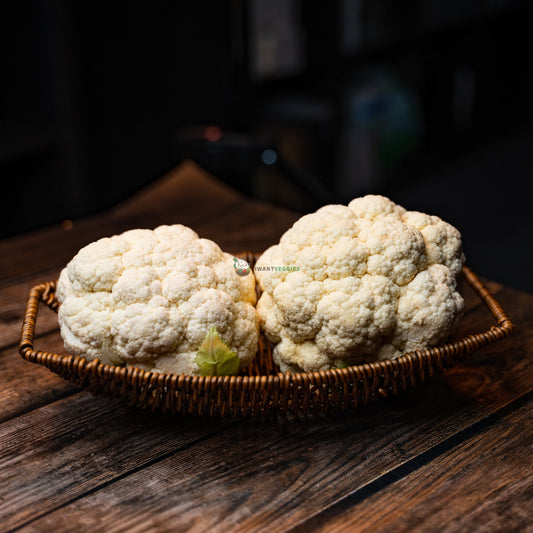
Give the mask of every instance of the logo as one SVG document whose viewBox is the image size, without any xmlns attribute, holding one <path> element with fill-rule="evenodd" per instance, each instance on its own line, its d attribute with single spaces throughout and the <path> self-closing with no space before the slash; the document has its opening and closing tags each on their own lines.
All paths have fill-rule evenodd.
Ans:
<svg viewBox="0 0 533 533">
<path fill-rule="evenodd" d="M 233 259 L 234 263 L 234 268 L 236 272 L 239 276 L 245 276 L 249 274 L 251 270 L 249 263 L 245 260 L 234 257 Z"/>
</svg>

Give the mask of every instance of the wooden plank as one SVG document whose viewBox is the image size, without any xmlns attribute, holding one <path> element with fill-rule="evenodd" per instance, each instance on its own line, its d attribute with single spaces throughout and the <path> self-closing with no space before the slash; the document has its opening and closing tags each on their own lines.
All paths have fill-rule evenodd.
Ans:
<svg viewBox="0 0 533 533">
<path fill-rule="evenodd" d="M 18 347 L 14 346 L 8 349 L 0 351 L 0 422 L 10 419 L 64 397 L 78 390 L 75 386 L 64 380 L 43 366 L 27 362 L 19 354 Z M 55 353 L 65 353 L 63 343 L 58 331 L 54 331 L 50 334 L 39 338 L 35 346 L 39 347 L 41 342 L 51 351 Z"/>
<path fill-rule="evenodd" d="M 246 421 L 186 448 L 153 461 L 144 468 L 120 475 L 96 487 L 83 497 L 75 486 L 64 493 L 60 481 L 44 471 L 39 478 L 58 484 L 57 491 L 41 503 L 43 484 L 39 484 L 39 499 L 21 517 L 18 513 L 11 518 L 16 525 L 19 519 L 41 516 L 31 523 L 35 531 L 73 526 L 84 531 L 95 530 L 113 531 L 186 530 L 223 532 L 230 531 L 287 531 L 290 525 L 297 524 L 317 511 L 328 507 L 346 495 L 430 449 L 471 424 L 485 410 L 478 404 L 474 412 L 452 403 L 450 409 L 430 409 L 422 397 L 418 397 L 419 406 L 411 411 L 372 407 L 356 416 L 341 419 L 306 421 L 283 420 L 277 423 Z M 88 467 L 79 456 L 71 457 L 70 464 L 81 476 Z M 65 503 L 52 512 L 48 512 L 51 499 L 57 505 L 62 499 Z M 96 469 L 94 482 L 100 481 L 101 471 Z M 19 494 L 22 489 L 16 486 L 10 493 Z M 55 468 L 62 472 L 67 467 L 59 465 Z M 32 479 L 31 491 L 38 480 Z"/>
<path fill-rule="evenodd" d="M 351 531 L 393 532 L 431 531 L 530 531 L 533 523 L 531 504 L 533 496 L 533 472 L 531 458 L 533 443 L 533 424 L 531 418 L 533 400 L 529 400 L 517 409 L 492 419 L 488 428 L 470 435 L 467 439 L 419 468 L 414 465 L 414 471 L 405 475 L 398 473 L 401 478 L 367 497 L 357 494 L 338 503 L 320 515 L 307 520 L 294 529 L 294 533 L 318 531 L 328 533 Z M 364 500 L 354 504 L 355 498 Z"/>
<path fill-rule="evenodd" d="M 188 447 L 227 426 L 232 422 L 196 419 L 178 419 L 141 411 L 134 411 L 118 400 L 94 397 L 86 393 L 80 393 L 67 399 L 61 400 L 0 425 L 0 529 L 7 532 L 95 487 L 121 476 L 126 472 L 138 471 L 155 461 Z M 145 490 L 153 490 L 147 485 Z"/>
<path fill-rule="evenodd" d="M 81 247 L 101 237 L 106 236 L 115 231 L 116 227 L 106 216 L 100 218 L 89 218 L 75 224 L 74 228 L 68 231 L 56 226 L 47 227 L 33 232 L 9 239 L 0 241 L 0 286 L 5 286 L 19 280 L 23 280 L 30 276 L 36 276 L 42 272 L 62 268 Z"/>
<path fill-rule="evenodd" d="M 159 456 L 153 455 L 148 463 L 137 464 L 139 455 L 172 438 L 183 419 L 160 417 L 161 422 L 169 421 L 165 431 L 156 424 L 142 433 L 143 444 L 119 447 L 133 437 L 130 430 L 139 414 L 126 412 L 114 401 L 101 398 L 86 400 L 82 393 L 66 402 L 59 401 L 0 425 L 1 470 L 0 482 L 5 494 L 18 496 L 5 502 L 0 515 L 6 517 L 11 527 L 28 523 L 34 531 L 70 527 L 111 531 L 150 530 L 166 524 L 174 530 L 189 528 L 199 531 L 282 531 L 327 508 L 347 495 L 417 457 L 523 396 L 533 389 L 532 361 L 526 354 L 531 352 L 531 296 L 523 295 L 530 307 L 521 307 L 522 333 L 483 350 L 456 369 L 394 399 L 352 412 L 326 418 L 245 420 L 237 424 L 227 424 L 223 430 L 188 447 L 168 448 Z M 500 296 L 516 299 L 516 292 L 505 289 Z M 197 421 L 200 428 L 212 427 L 214 420 Z M 31 479 L 23 474 L 27 466 L 21 455 L 30 462 Z M 43 456 L 54 463 L 53 469 L 38 459 Z M 98 462 L 87 462 L 96 447 Z M 58 441 L 65 450 L 61 456 L 56 453 Z M 119 464 L 115 464 L 115 449 L 120 449 Z M 98 408 L 89 408 L 93 400 Z M 114 461 L 106 462 L 107 453 Z"/>
<path fill-rule="evenodd" d="M 238 201 L 244 200 L 245 196 L 227 185 L 192 161 L 184 161 L 157 180 L 142 189 L 115 207 L 112 211 L 114 218 L 120 218 L 146 220 L 161 212 L 168 214 L 174 212 L 178 214 L 198 211 L 198 206 L 202 205 L 209 215 L 217 212 Z"/>
<path fill-rule="evenodd" d="M 214 240 L 224 250 L 233 253 L 243 251 L 248 251 L 260 253 L 270 246 L 277 243 L 282 235 L 298 218 L 297 214 L 262 203 L 249 200 L 235 206 L 235 212 L 227 212 L 224 216 L 207 218 L 193 228 L 203 237 Z"/>
</svg>

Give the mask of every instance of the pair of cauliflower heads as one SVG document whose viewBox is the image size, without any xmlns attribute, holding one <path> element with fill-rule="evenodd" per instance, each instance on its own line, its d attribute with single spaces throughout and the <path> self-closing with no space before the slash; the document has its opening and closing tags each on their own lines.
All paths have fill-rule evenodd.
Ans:
<svg viewBox="0 0 533 533">
<path fill-rule="evenodd" d="M 60 274 L 56 293 L 60 304 L 59 321 L 65 346 L 70 353 L 112 364 L 127 364 L 151 371 L 184 374 L 205 374 L 203 354 L 207 344 L 235 357 L 226 368 L 243 369 L 255 358 L 260 329 L 274 345 L 273 356 L 281 371 L 317 371 L 368 361 L 394 358 L 405 352 L 436 345 L 454 335 L 465 304 L 457 288 L 464 260 L 460 232 L 438 217 L 407 210 L 383 196 L 369 195 L 352 200 L 348 206 L 328 205 L 299 219 L 282 237 L 279 243 L 267 249 L 256 262 L 255 274 L 238 275 L 233 256 L 221 250 L 214 242 L 199 237 L 192 229 L 181 225 L 161 226 L 153 230 L 137 229 L 96 241 L 81 249 Z M 263 293 L 256 303 L 255 280 Z"/>
</svg>

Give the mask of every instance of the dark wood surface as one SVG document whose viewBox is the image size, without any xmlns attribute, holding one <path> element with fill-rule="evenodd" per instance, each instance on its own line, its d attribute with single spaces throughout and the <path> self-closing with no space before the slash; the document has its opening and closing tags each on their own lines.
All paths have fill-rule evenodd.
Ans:
<svg viewBox="0 0 533 533">
<path fill-rule="evenodd" d="M 533 531 L 533 473 L 532 468 L 533 296 L 484 279 L 518 328 L 510 338 L 480 350 L 457 367 L 399 396 L 350 411 L 328 416 L 226 420 L 164 415 L 134 410 L 118 400 L 85 393 L 44 368 L 24 361 L 17 350 L 26 296 L 35 283 L 56 279 L 60 270 L 81 246 L 101 237 L 137 227 L 152 227 L 166 223 L 184 223 L 230 252 L 247 250 L 259 252 L 275 242 L 300 215 L 250 200 L 229 189 L 191 163 L 186 163 L 111 211 L 74 223 L 72 229 L 50 227 L 0 242 L 0 531 L 215 531 L 336 531 Z M 41 349 L 64 354 L 55 313 L 43 308 L 37 322 L 36 340 Z M 493 323 L 491 315 L 469 287 L 464 290 L 468 308 L 459 334 L 481 331 Z"/>
</svg>

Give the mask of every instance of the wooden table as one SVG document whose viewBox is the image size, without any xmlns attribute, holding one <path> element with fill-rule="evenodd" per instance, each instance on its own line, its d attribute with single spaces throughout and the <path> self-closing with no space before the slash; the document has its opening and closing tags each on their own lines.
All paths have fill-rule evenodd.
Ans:
<svg viewBox="0 0 533 533">
<path fill-rule="evenodd" d="M 454 369 L 392 399 L 327 417 L 221 420 L 157 414 L 132 409 L 119 400 L 84 392 L 40 366 L 21 359 L 17 347 L 26 296 L 35 283 L 56 279 L 60 270 L 79 248 L 95 239 L 136 227 L 153 227 L 165 223 L 184 223 L 229 251 L 260 251 L 276 241 L 299 215 L 252 201 L 227 188 L 191 163 L 186 163 L 113 210 L 69 225 L 51 227 L 0 242 L 0 531 L 270 531 L 532 531 L 532 408 L 533 296 L 484 280 L 518 327 L 513 336 L 477 352 Z M 39 314 L 36 348 L 64 353 L 55 314 L 46 309 Z M 471 290 L 466 292 L 467 310 L 461 332 L 477 332 L 493 323 L 490 315 Z"/>
</svg>

